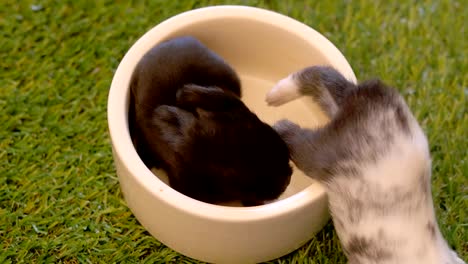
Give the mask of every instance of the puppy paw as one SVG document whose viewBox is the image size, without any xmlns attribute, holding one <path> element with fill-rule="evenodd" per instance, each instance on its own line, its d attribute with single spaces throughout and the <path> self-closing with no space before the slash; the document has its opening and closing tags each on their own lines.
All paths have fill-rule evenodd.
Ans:
<svg viewBox="0 0 468 264">
<path fill-rule="evenodd" d="M 296 134 L 301 130 L 300 126 L 288 120 L 284 119 L 277 122 L 273 125 L 273 129 L 278 133 L 283 140 L 287 141 L 291 139 Z"/>
<path fill-rule="evenodd" d="M 300 97 L 299 87 L 297 85 L 291 75 L 279 81 L 267 94 L 265 99 L 269 106 L 279 106 Z"/>
<path fill-rule="evenodd" d="M 283 120 L 276 122 L 273 127 L 280 136 L 284 141 L 288 147 L 290 154 L 290 158 L 299 169 L 307 173 L 309 173 L 308 169 L 311 162 L 310 160 L 311 156 L 315 151 L 316 135 L 316 131 L 311 130 L 307 129 L 303 129 L 298 125 L 288 120 Z"/>
</svg>

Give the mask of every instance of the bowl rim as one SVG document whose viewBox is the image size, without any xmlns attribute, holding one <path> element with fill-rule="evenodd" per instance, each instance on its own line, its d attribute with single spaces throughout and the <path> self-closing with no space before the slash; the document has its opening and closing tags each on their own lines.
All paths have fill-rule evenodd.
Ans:
<svg viewBox="0 0 468 264">
<path fill-rule="evenodd" d="M 117 68 L 113 77 L 108 97 L 107 108 L 108 126 L 115 160 L 117 155 L 131 176 L 153 196 L 168 205 L 186 213 L 201 218 L 229 222 L 248 222 L 275 218 L 285 214 L 289 214 L 314 202 L 326 195 L 324 187 L 317 182 L 301 191 L 287 198 L 264 205 L 249 207 L 234 207 L 211 204 L 196 200 L 174 190 L 151 172 L 144 164 L 137 153 L 131 140 L 128 126 L 127 115 L 130 77 L 138 61 L 155 43 L 163 40 L 167 35 L 192 23 L 226 18 L 231 17 L 251 20 L 272 25 L 287 31 L 324 51 L 324 55 L 328 60 L 341 67 L 341 71 L 350 81 L 357 82 L 351 67 L 340 51 L 325 37 L 313 29 L 304 24 L 285 15 L 261 8 L 235 5 L 221 5 L 200 8 L 184 12 L 169 18 L 158 24 L 148 31 L 134 43 L 124 56 Z"/>
</svg>

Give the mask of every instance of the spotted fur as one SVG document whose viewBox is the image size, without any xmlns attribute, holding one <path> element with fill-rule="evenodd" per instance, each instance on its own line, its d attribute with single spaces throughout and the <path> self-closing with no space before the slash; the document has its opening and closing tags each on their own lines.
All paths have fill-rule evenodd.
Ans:
<svg viewBox="0 0 468 264">
<path fill-rule="evenodd" d="M 403 264 L 447 264 L 464 263 L 448 246 L 437 225 L 430 188 L 431 170 L 431 161 L 426 137 L 404 100 L 397 91 L 378 80 L 371 80 L 356 85 L 348 81 L 332 67 L 313 66 L 294 73 L 282 80 L 267 94 L 266 101 L 271 105 L 280 105 L 303 95 L 309 95 L 323 110 L 330 117 L 330 122 L 321 128 L 313 129 L 302 128 L 286 119 L 275 124 L 275 128 L 288 145 L 294 163 L 308 175 L 322 182 L 327 190 L 331 215 L 339 238 L 350 263 L 369 264 L 373 263 L 386 264 L 394 263 Z"/>
</svg>

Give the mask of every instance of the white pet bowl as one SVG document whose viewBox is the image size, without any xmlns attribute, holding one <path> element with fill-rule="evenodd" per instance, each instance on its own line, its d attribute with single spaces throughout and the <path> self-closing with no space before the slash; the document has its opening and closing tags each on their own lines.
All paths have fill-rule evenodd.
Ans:
<svg viewBox="0 0 468 264">
<path fill-rule="evenodd" d="M 236 207 L 208 204 L 188 197 L 174 190 L 151 172 L 140 159 L 131 141 L 128 126 L 129 81 L 136 64 L 148 50 L 156 44 L 173 37 L 184 35 L 193 35 L 231 64 L 241 77 L 244 101 L 261 119 L 270 124 L 282 118 L 287 118 L 304 126 L 315 127 L 327 121 L 321 111 L 307 97 L 277 108 L 268 107 L 264 100 L 266 93 L 276 82 L 290 73 L 306 66 L 319 64 L 332 65 L 351 81 L 356 81 L 353 71 L 341 53 L 328 40 L 311 28 L 286 16 L 257 8 L 237 6 L 218 6 L 198 9 L 180 14 L 165 21 L 150 30 L 133 45 L 121 61 L 113 79 L 108 100 L 108 121 L 117 173 L 126 202 L 138 220 L 155 238 L 176 251 L 195 259 L 217 263 L 252 263 L 265 261 L 280 257 L 295 250 L 313 237 L 325 224 L 329 218 L 326 195 L 322 186 L 295 169 L 290 185 L 278 201 L 265 205 L 253 207 Z"/>
</svg>

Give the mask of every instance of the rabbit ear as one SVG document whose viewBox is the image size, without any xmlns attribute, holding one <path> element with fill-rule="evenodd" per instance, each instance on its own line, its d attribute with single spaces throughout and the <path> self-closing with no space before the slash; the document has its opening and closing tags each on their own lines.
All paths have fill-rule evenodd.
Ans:
<svg viewBox="0 0 468 264">
<path fill-rule="evenodd" d="M 205 87 L 193 84 L 189 84 L 178 90 L 176 95 L 177 105 L 180 107 L 191 109 L 200 108 L 204 109 L 208 111 L 228 111 L 231 109 L 241 107 L 245 107 L 241 100 L 237 96 L 231 92 L 225 91 L 218 87 Z"/>
</svg>

